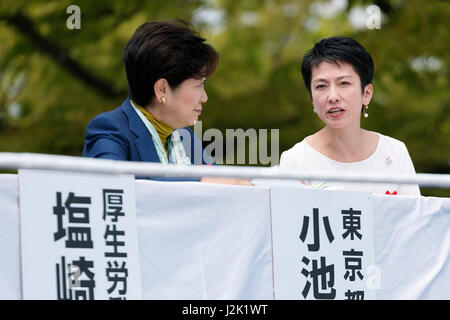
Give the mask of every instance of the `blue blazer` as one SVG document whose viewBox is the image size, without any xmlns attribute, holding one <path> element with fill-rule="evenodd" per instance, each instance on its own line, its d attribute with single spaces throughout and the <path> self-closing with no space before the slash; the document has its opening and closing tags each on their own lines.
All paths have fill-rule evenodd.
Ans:
<svg viewBox="0 0 450 320">
<path fill-rule="evenodd" d="M 127 161 L 160 162 L 159 158 L 150 133 L 145 125 L 131 105 L 129 97 L 119 107 L 111 111 L 103 113 L 95 117 L 87 126 L 84 146 L 82 156 L 88 157 Z M 187 126 L 180 136 L 187 156 L 189 156 L 192 164 L 211 164 L 215 161 L 204 155 L 201 142 Z M 193 178 L 181 178 L 135 177 L 157 180 L 186 181 L 197 181 L 201 179 Z"/>
</svg>

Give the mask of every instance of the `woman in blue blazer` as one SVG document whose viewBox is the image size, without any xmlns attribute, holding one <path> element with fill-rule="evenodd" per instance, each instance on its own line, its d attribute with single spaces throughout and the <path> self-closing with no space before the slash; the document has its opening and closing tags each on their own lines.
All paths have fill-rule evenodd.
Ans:
<svg viewBox="0 0 450 320">
<path fill-rule="evenodd" d="M 218 53 L 184 22 L 178 20 L 178 23 L 166 22 L 149 22 L 142 25 L 137 29 L 125 47 L 123 57 L 130 95 L 118 108 L 95 117 L 87 126 L 83 156 L 116 160 L 152 162 L 160 162 L 166 164 L 188 165 L 193 164 L 212 164 L 213 160 L 204 155 L 201 142 L 188 127 L 194 125 L 202 111 L 203 105 L 208 99 L 204 87 L 205 79 L 214 72 L 218 62 Z M 236 179 L 222 179 L 202 178 L 201 181 L 249 185 L 249 181 Z M 161 180 L 179 180 L 181 179 L 157 179 Z M 182 180 L 201 180 L 183 178 Z"/>
</svg>

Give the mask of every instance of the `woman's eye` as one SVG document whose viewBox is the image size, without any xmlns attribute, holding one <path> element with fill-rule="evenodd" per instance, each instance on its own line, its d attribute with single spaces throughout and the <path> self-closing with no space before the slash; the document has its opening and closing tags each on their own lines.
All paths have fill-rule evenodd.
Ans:
<svg viewBox="0 0 450 320">
<path fill-rule="evenodd" d="M 350 84 L 349 82 L 345 81 L 344 81 L 340 83 L 342 86 L 346 86 Z"/>
<path fill-rule="evenodd" d="M 316 86 L 316 89 L 320 89 L 325 88 L 325 85 L 321 84 L 320 84 Z"/>
</svg>

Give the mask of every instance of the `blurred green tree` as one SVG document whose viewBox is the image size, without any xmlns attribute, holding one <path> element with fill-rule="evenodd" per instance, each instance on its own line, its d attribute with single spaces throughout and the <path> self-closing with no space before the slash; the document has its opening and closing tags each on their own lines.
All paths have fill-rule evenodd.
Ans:
<svg viewBox="0 0 450 320">
<path fill-rule="evenodd" d="M 0 3 L 0 151 L 33 152 L 73 155 L 81 155 L 86 124 L 98 113 L 116 108 L 127 95 L 127 85 L 121 58 L 123 47 L 136 28 L 146 21 L 179 18 L 192 22 L 200 32 L 221 54 L 219 67 L 207 84 L 209 99 L 202 117 L 204 130 L 213 127 L 223 131 L 227 128 L 280 128 L 280 153 L 321 128 L 322 124 L 315 116 L 299 70 L 302 54 L 321 38 L 336 35 L 352 36 L 362 43 L 373 56 L 375 65 L 374 97 L 370 106 L 370 118 L 361 120 L 364 127 L 405 141 L 418 172 L 450 173 L 450 110 L 448 89 L 450 6 L 447 1 L 436 0 L 424 2 L 416 0 L 369 1 L 341 0 L 318 1 L 278 0 L 249 0 L 240 2 L 231 0 L 103 1 L 77 1 L 81 11 L 81 28 L 70 30 L 67 25 L 69 1 L 18 0 Z M 368 29 L 367 24 L 367 6 L 376 4 L 382 11 L 381 29 Z M 449 190 L 422 189 L 423 193 L 450 197 Z"/>
</svg>

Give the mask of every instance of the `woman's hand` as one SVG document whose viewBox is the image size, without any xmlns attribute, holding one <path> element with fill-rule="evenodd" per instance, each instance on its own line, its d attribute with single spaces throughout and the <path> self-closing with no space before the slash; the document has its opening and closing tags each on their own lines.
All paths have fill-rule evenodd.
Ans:
<svg viewBox="0 0 450 320">
<path fill-rule="evenodd" d="M 253 185 L 250 181 L 250 179 L 227 178 L 204 177 L 202 178 L 201 178 L 200 182 L 212 183 L 221 184 L 237 185 L 246 186 L 253 186 Z"/>
</svg>

